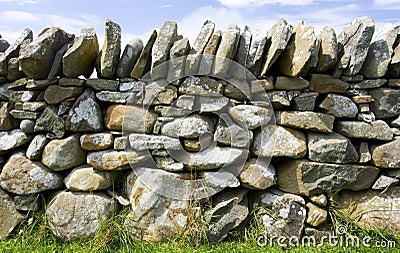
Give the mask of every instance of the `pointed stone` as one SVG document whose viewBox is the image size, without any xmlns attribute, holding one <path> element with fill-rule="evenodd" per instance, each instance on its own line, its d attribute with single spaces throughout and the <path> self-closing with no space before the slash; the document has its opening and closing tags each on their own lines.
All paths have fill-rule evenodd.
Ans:
<svg viewBox="0 0 400 253">
<path fill-rule="evenodd" d="M 320 108 L 325 109 L 327 113 L 335 116 L 340 118 L 341 117 L 354 118 L 356 117 L 358 112 L 358 108 L 357 106 L 350 98 L 343 96 L 333 94 L 329 94 L 322 102 L 319 106 Z"/>
<path fill-rule="evenodd" d="M 47 106 L 36 121 L 36 123 L 34 127 L 34 132 L 39 132 L 41 131 L 50 132 L 57 138 L 61 138 L 64 136 L 65 132 L 64 120 L 60 117 L 57 114 L 57 107 Z"/>
<path fill-rule="evenodd" d="M 53 27 L 46 30 L 38 37 L 20 51 L 20 68 L 24 74 L 33 79 L 46 79 L 51 69 L 54 58 L 58 50 L 71 40 L 71 36 L 61 29 L 59 28 Z"/>
<path fill-rule="evenodd" d="M 372 111 L 378 119 L 395 117 L 400 114 L 400 89 L 380 88 L 378 89 L 370 90 L 369 93 L 372 96 L 374 100 L 370 107 Z"/>
<path fill-rule="evenodd" d="M 105 25 L 105 37 L 103 45 L 99 57 L 99 65 L 97 69 L 98 77 L 103 77 L 109 79 L 113 79 L 115 72 L 119 59 L 121 51 L 121 27 L 116 23 L 108 19 L 107 18 Z"/>
<path fill-rule="evenodd" d="M 56 78 L 58 77 L 62 77 L 63 75 L 63 57 L 64 55 L 71 46 L 72 48 L 73 42 L 73 40 L 70 41 L 59 49 L 55 55 L 53 62 L 48 75 L 47 78 L 47 79 L 51 80 Z"/>
<path fill-rule="evenodd" d="M 248 77 L 250 79 L 254 79 L 259 76 L 264 55 L 264 51 L 266 47 L 267 41 L 267 36 L 262 31 L 258 30 L 259 31 L 256 31 L 252 38 L 251 44 L 248 55 L 246 61 L 246 68 L 255 76 L 253 77 L 254 78 Z"/>
<path fill-rule="evenodd" d="M 222 32 L 218 30 L 213 33 L 204 49 L 203 54 L 201 58 L 201 62 L 198 71 L 198 73 L 204 75 L 208 75 L 211 73 L 215 56 L 216 53 L 221 40 L 222 34 Z"/>
<path fill-rule="evenodd" d="M 130 74 L 138 60 L 143 49 L 143 43 L 141 39 L 139 38 L 134 38 L 127 43 L 117 66 L 116 73 L 116 77 L 121 78 L 126 78 L 130 77 Z"/>
<path fill-rule="evenodd" d="M 214 75 L 224 79 L 227 77 L 231 65 L 231 61 L 234 57 L 236 53 L 239 41 L 240 35 L 240 28 L 236 27 L 230 27 L 226 31 L 222 33 L 222 38 L 216 54 L 216 58 L 214 59 L 213 74 Z"/>
<path fill-rule="evenodd" d="M 139 58 L 136 63 L 130 74 L 132 78 L 138 79 L 142 78 L 145 74 L 149 72 L 151 68 L 152 58 L 152 49 L 153 45 L 155 42 L 157 37 L 157 33 L 156 30 L 153 30 L 148 41 L 147 42 L 139 57 Z"/>
<path fill-rule="evenodd" d="M 81 94 L 84 88 L 80 87 L 62 87 L 58 85 L 50 85 L 46 90 L 44 94 L 44 98 L 47 103 L 52 105 L 56 105 L 65 100 L 71 98 L 75 97 Z"/>
<path fill-rule="evenodd" d="M 338 47 L 337 37 L 334 29 L 330 27 L 326 26 L 322 30 L 319 36 L 319 42 L 320 46 L 318 54 L 318 60 L 317 69 L 316 67 L 317 72 L 323 73 L 331 69 L 335 66 L 337 61 Z"/>
<path fill-rule="evenodd" d="M 249 52 L 251 44 L 252 36 L 251 29 L 247 26 L 245 26 L 243 31 L 242 31 L 240 35 L 238 47 L 234 60 L 236 63 L 233 64 L 230 71 L 231 71 L 230 75 L 233 79 L 234 78 L 242 80 L 246 79 L 247 76 L 246 71 L 246 65 Z"/>
<path fill-rule="evenodd" d="M 76 78 L 82 75 L 89 79 L 94 69 L 95 62 L 99 52 L 99 46 L 95 30 L 92 28 L 90 29 L 82 29 L 81 32 L 80 37 L 75 38 L 73 45 L 66 52 L 63 57 L 63 72 L 66 77 L 72 78 Z"/>
<path fill-rule="evenodd" d="M 265 57 L 266 57 L 259 76 L 265 75 L 287 46 L 293 32 L 293 26 L 287 23 L 287 21 L 283 19 L 279 19 L 269 31 L 268 30 L 267 47 Z"/>
<path fill-rule="evenodd" d="M 181 81 L 180 79 L 185 76 L 185 65 L 187 62 L 187 54 L 189 53 L 190 47 L 189 39 L 185 38 L 180 40 L 174 42 L 174 43 L 170 51 L 170 55 L 169 58 L 170 58 L 168 74 L 168 81 L 171 82 L 176 85 L 179 85 Z"/>
</svg>

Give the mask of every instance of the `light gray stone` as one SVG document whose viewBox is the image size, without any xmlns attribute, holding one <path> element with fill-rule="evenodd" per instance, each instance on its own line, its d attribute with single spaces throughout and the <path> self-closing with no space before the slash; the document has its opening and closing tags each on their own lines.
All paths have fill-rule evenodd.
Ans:
<svg viewBox="0 0 400 253">
<path fill-rule="evenodd" d="M 211 119 L 205 116 L 196 115 L 192 115 L 184 118 L 178 118 L 170 122 L 165 123 L 161 128 L 161 134 L 176 138 L 196 138 L 201 136 L 202 134 L 214 132 L 214 127 L 213 123 Z"/>
<path fill-rule="evenodd" d="M 184 164 L 179 162 L 176 162 L 173 158 L 169 157 L 154 157 L 154 159 L 158 168 L 171 172 L 180 172 L 184 171 Z"/>
<path fill-rule="evenodd" d="M 153 135 L 139 134 L 130 134 L 129 137 L 129 142 L 132 149 L 140 151 L 159 149 L 174 150 L 181 150 L 182 148 L 179 139 L 166 136 Z"/>
<path fill-rule="evenodd" d="M 372 187 L 373 190 L 384 190 L 390 187 L 399 183 L 399 179 L 394 178 L 383 175 L 381 175 L 375 182 L 373 186 Z"/>
<path fill-rule="evenodd" d="M 86 165 L 83 165 L 73 169 L 64 180 L 64 183 L 67 188 L 72 191 L 85 191 L 90 192 L 98 190 L 106 189 L 112 186 L 115 178 L 116 178 L 116 174 L 111 172 L 103 171 L 99 171 L 90 166 Z"/>
<path fill-rule="evenodd" d="M 121 51 L 121 27 L 116 23 L 109 19 L 107 19 L 105 23 L 105 27 L 104 34 L 105 36 L 103 46 L 98 57 L 98 61 L 97 72 L 99 78 L 102 77 L 109 79 L 113 79 L 116 70 L 120 55 Z"/>
<path fill-rule="evenodd" d="M 385 122 L 381 120 L 377 120 L 370 123 L 363 122 L 359 121 L 341 121 L 337 122 L 336 128 L 337 132 L 345 136 L 350 138 L 365 139 L 388 141 L 393 140 L 393 134 L 391 131 L 389 126 Z"/>
<path fill-rule="evenodd" d="M 261 126 L 267 125 L 271 120 L 273 116 L 273 112 L 271 109 L 253 105 L 239 105 L 229 108 L 229 115 L 239 124 L 243 124 L 249 129 L 254 129 Z"/>
<path fill-rule="evenodd" d="M 35 132 L 34 131 L 35 121 L 33 120 L 25 119 L 20 122 L 20 128 L 23 132 L 27 134 L 31 134 Z"/>
<path fill-rule="evenodd" d="M 22 130 L 18 129 L 13 129 L 15 130 L 7 131 L 0 131 L 0 154 L 3 154 L 8 152 L 27 143 L 28 142 L 32 139 L 32 137 L 24 133 Z"/>
<path fill-rule="evenodd" d="M 221 42 L 216 53 L 216 56 L 214 60 L 213 71 L 213 75 L 218 77 L 222 79 L 225 79 L 229 72 L 232 61 L 236 53 L 238 47 L 240 35 L 240 30 L 237 26 L 232 26 L 222 33 Z"/>
<path fill-rule="evenodd" d="M 249 51 L 246 62 L 246 68 L 252 73 L 253 77 L 247 77 L 250 79 L 254 79 L 260 75 L 261 67 L 261 66 L 263 62 L 264 51 L 266 47 L 267 41 L 267 37 L 264 33 L 263 31 L 257 30 L 252 37 L 252 39 Z"/>
<path fill-rule="evenodd" d="M 88 154 L 86 161 L 89 165 L 93 166 L 95 169 L 108 171 L 123 170 L 128 169 L 132 166 L 142 162 L 148 159 L 148 154 L 144 153 L 141 153 L 133 151 L 125 152 L 127 151 L 116 151 L 108 149 L 110 150 L 105 150 L 92 152 Z"/>
<path fill-rule="evenodd" d="M 49 140 L 47 137 L 41 134 L 40 134 L 35 136 L 29 145 L 26 151 L 26 156 L 31 160 L 38 160 L 41 158 L 44 147 L 48 144 Z"/>
<path fill-rule="evenodd" d="M 276 113 L 276 120 L 277 124 L 296 128 L 309 130 L 318 132 L 329 133 L 333 133 L 333 125 L 335 117 L 327 114 L 312 112 L 307 111 L 305 112 L 294 112 L 287 111 L 283 112 Z"/>
<path fill-rule="evenodd" d="M 220 119 L 215 131 L 214 136 L 214 141 L 228 146 L 244 148 L 249 147 L 252 141 L 253 137 L 253 132 L 240 126 L 236 124 L 231 122 L 227 122 Z"/>
<path fill-rule="evenodd" d="M 4 192 L 0 187 L 0 211 L 2 215 L 1 214 L 0 223 L 0 240 L 1 240 L 5 239 L 24 218 L 16 209 L 15 205 L 11 198 L 10 198 L 6 192 Z"/>
<path fill-rule="evenodd" d="M 264 190 L 276 184 L 276 173 L 274 167 L 265 160 L 261 159 L 255 159 L 253 158 L 247 161 L 242 171 L 240 172 L 239 177 L 242 186 L 247 187 L 245 188 L 260 190 Z"/>
<path fill-rule="evenodd" d="M 400 168 L 400 159 L 398 153 L 399 155 L 400 149 L 400 139 L 395 139 L 394 141 L 384 144 L 376 146 L 371 148 L 372 154 L 372 163 L 376 166 L 382 168 L 386 168 L 395 169 Z"/>
<path fill-rule="evenodd" d="M 190 49 L 190 44 L 188 39 L 186 38 L 179 40 L 175 41 L 170 51 L 169 60 L 169 64 L 168 75 L 167 80 L 175 85 L 179 85 L 182 81 L 181 78 L 185 76 L 185 64 L 187 64 L 187 54 L 189 53 Z"/>
<path fill-rule="evenodd" d="M 354 118 L 356 117 L 358 112 L 358 108 L 356 104 L 349 98 L 344 96 L 332 94 L 329 94 L 322 102 L 319 106 L 321 108 L 327 111 L 325 112 L 332 115 L 336 117 L 343 118 L 341 117 L 350 118 Z"/>
<path fill-rule="evenodd" d="M 226 166 L 232 165 L 236 163 L 244 162 L 247 157 L 248 152 L 244 150 L 236 148 L 222 147 L 216 147 L 214 148 L 206 149 L 197 153 L 190 154 L 187 160 L 183 161 L 187 169 L 208 170 L 217 169 Z"/>
<path fill-rule="evenodd" d="M 249 52 L 251 46 L 252 34 L 250 28 L 246 25 L 242 31 L 240 35 L 237 49 L 236 54 L 234 58 L 235 63 L 231 66 L 230 71 L 230 76 L 233 78 L 241 80 L 245 80 L 247 76 L 246 65 Z"/>
<path fill-rule="evenodd" d="M 130 74 L 138 60 L 143 49 L 143 43 L 141 39 L 139 38 L 134 38 L 128 42 L 122 54 L 116 69 L 116 77 L 121 78 L 125 78 L 130 77 Z"/>
<path fill-rule="evenodd" d="M 336 34 L 334 29 L 330 27 L 326 26 L 321 30 L 321 32 L 318 38 L 319 40 L 319 44 L 320 46 L 318 54 L 318 62 L 316 70 L 321 73 L 323 73 L 333 68 L 335 65 L 337 61 L 338 48 L 338 44 Z"/>
<path fill-rule="evenodd" d="M 351 85 L 352 88 L 359 89 L 371 89 L 378 88 L 387 83 L 387 80 L 385 79 L 372 79 L 370 80 L 364 80 L 353 85 Z"/>
<path fill-rule="evenodd" d="M 207 77 L 202 77 L 190 76 L 185 79 L 185 81 L 180 85 L 179 90 L 179 94 L 184 94 L 203 95 L 207 95 L 222 94 L 223 92 L 223 87 L 222 83 L 215 80 Z"/>
</svg>

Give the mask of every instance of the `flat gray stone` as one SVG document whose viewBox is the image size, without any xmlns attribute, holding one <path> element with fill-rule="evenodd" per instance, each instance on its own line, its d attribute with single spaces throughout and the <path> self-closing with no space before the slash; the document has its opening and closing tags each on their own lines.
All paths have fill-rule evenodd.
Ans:
<svg viewBox="0 0 400 253">
<path fill-rule="evenodd" d="M 363 122 L 359 121 L 338 121 L 336 127 L 336 131 L 347 137 L 351 138 L 364 139 L 376 140 L 389 141 L 393 139 L 393 134 L 391 131 L 389 126 L 385 122 L 381 120 L 377 120 L 370 123 Z"/>
<path fill-rule="evenodd" d="M 115 72 L 119 59 L 121 51 L 121 28 L 118 24 L 114 22 L 109 19 L 107 19 L 105 23 L 105 29 L 104 34 L 105 36 L 103 46 L 100 52 L 98 63 L 99 65 L 97 71 L 98 77 L 103 77 L 107 79 L 113 79 Z"/>
<path fill-rule="evenodd" d="M 13 129 L 15 130 L 7 131 L 0 131 L 0 154 L 3 154 L 23 145 L 30 141 L 32 137 L 26 134 L 19 129 Z"/>
<path fill-rule="evenodd" d="M 137 134 L 130 134 L 129 137 L 129 142 L 132 149 L 139 151 L 152 150 L 156 149 L 175 150 L 181 150 L 182 148 L 179 139 L 166 136 L 155 135 Z"/>
<path fill-rule="evenodd" d="M 196 138 L 201 136 L 202 134 L 214 132 L 214 125 L 211 119 L 205 116 L 196 115 L 192 115 L 184 118 L 178 118 L 170 122 L 165 123 L 161 128 L 161 133 L 164 135 L 176 138 Z"/>
<path fill-rule="evenodd" d="M 26 151 L 26 156 L 31 160 L 40 160 L 40 159 L 42 155 L 42 151 L 49 141 L 49 139 L 44 135 L 40 134 L 35 136 L 29 145 Z"/>
<path fill-rule="evenodd" d="M 106 189 L 112 186 L 115 178 L 116 178 L 116 174 L 111 172 L 97 170 L 90 166 L 86 165 L 83 165 L 73 169 L 64 180 L 64 183 L 67 188 L 72 191 L 85 191 L 89 192 Z"/>
<path fill-rule="evenodd" d="M 349 98 L 344 96 L 332 94 L 329 94 L 322 102 L 319 106 L 320 108 L 324 109 L 327 113 L 339 118 L 354 118 L 356 117 L 358 112 L 358 108 L 356 104 Z"/>
<path fill-rule="evenodd" d="M 283 111 L 285 112 L 280 112 L 276 114 L 276 120 L 277 124 L 296 128 L 309 130 L 318 132 L 329 133 L 333 133 L 333 125 L 335 117 L 327 114 L 314 112 L 297 112 Z"/>
<path fill-rule="evenodd" d="M 104 171 L 112 171 L 129 169 L 133 166 L 146 160 L 149 158 L 147 154 L 144 154 L 133 151 L 128 152 L 124 151 L 115 151 L 110 149 L 108 150 L 97 151 L 89 153 L 86 160 L 87 164 L 91 165 L 96 169 Z"/>
<path fill-rule="evenodd" d="M 394 141 L 380 145 L 372 147 L 371 149 L 372 155 L 372 163 L 376 166 L 381 168 L 385 168 L 392 169 L 400 168 L 400 160 L 398 156 L 400 149 L 400 139 L 395 139 Z"/>
</svg>

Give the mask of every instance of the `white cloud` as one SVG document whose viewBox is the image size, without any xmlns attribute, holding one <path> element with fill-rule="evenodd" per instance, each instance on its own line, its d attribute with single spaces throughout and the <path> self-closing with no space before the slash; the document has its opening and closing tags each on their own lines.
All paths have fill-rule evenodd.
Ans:
<svg viewBox="0 0 400 253">
<path fill-rule="evenodd" d="M 30 4 L 36 4 L 40 1 L 36 0 L 0 0 L 0 3 L 14 3 L 19 5 Z"/>
<path fill-rule="evenodd" d="M 32 22 L 37 22 L 41 20 L 41 18 L 37 15 L 28 12 L 18 11 L 2 11 L 4 12 L 0 12 L 0 21 L 3 23 L 19 23 L 28 24 Z"/>
<path fill-rule="evenodd" d="M 233 8 L 242 7 L 262 6 L 265 5 L 277 5 L 275 4 L 284 5 L 293 5 L 291 6 L 300 5 L 308 5 L 314 2 L 314 0 L 218 0 L 222 5 Z"/>
<path fill-rule="evenodd" d="M 166 8 L 173 7 L 173 5 L 171 4 L 166 4 L 159 7 L 160 8 Z"/>
<path fill-rule="evenodd" d="M 374 0 L 373 5 L 375 8 L 384 9 L 400 9 L 400 0 Z"/>
</svg>

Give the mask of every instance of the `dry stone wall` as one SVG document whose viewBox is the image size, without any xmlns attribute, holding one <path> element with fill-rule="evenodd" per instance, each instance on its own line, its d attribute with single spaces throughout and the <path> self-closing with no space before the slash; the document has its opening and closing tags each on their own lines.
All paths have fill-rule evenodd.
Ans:
<svg viewBox="0 0 400 253">
<path fill-rule="evenodd" d="M 45 211 L 53 233 L 62 239 L 91 238 L 99 227 L 101 220 L 111 218 L 125 205 L 131 210 L 125 221 L 125 227 L 146 241 L 160 241 L 172 238 L 192 224 L 193 219 L 204 220 L 200 225 L 209 241 L 220 242 L 240 225 L 255 218 L 268 235 L 300 238 L 305 235 L 320 235 L 333 230 L 328 213 L 333 206 L 347 210 L 349 203 L 355 203 L 349 215 L 362 224 L 400 234 L 400 193 L 399 189 L 400 161 L 400 25 L 379 33 L 372 18 L 361 16 L 338 33 L 326 26 L 318 35 L 314 28 L 301 22 L 294 26 L 281 19 L 264 34 L 232 26 L 223 31 L 216 31 L 214 23 L 206 20 L 193 44 L 178 33 L 178 25 L 174 22 L 165 22 L 158 31 L 154 30 L 146 43 L 136 37 L 121 50 L 121 26 L 110 20 L 106 21 L 102 49 L 94 29 L 83 29 L 79 36 L 68 34 L 60 28 L 46 28 L 37 37 L 27 28 L 12 45 L 0 38 L 0 202 L 0 238 L 5 238 L 19 222 L 34 212 Z M 92 78 L 95 69 L 98 78 Z"/>
</svg>

